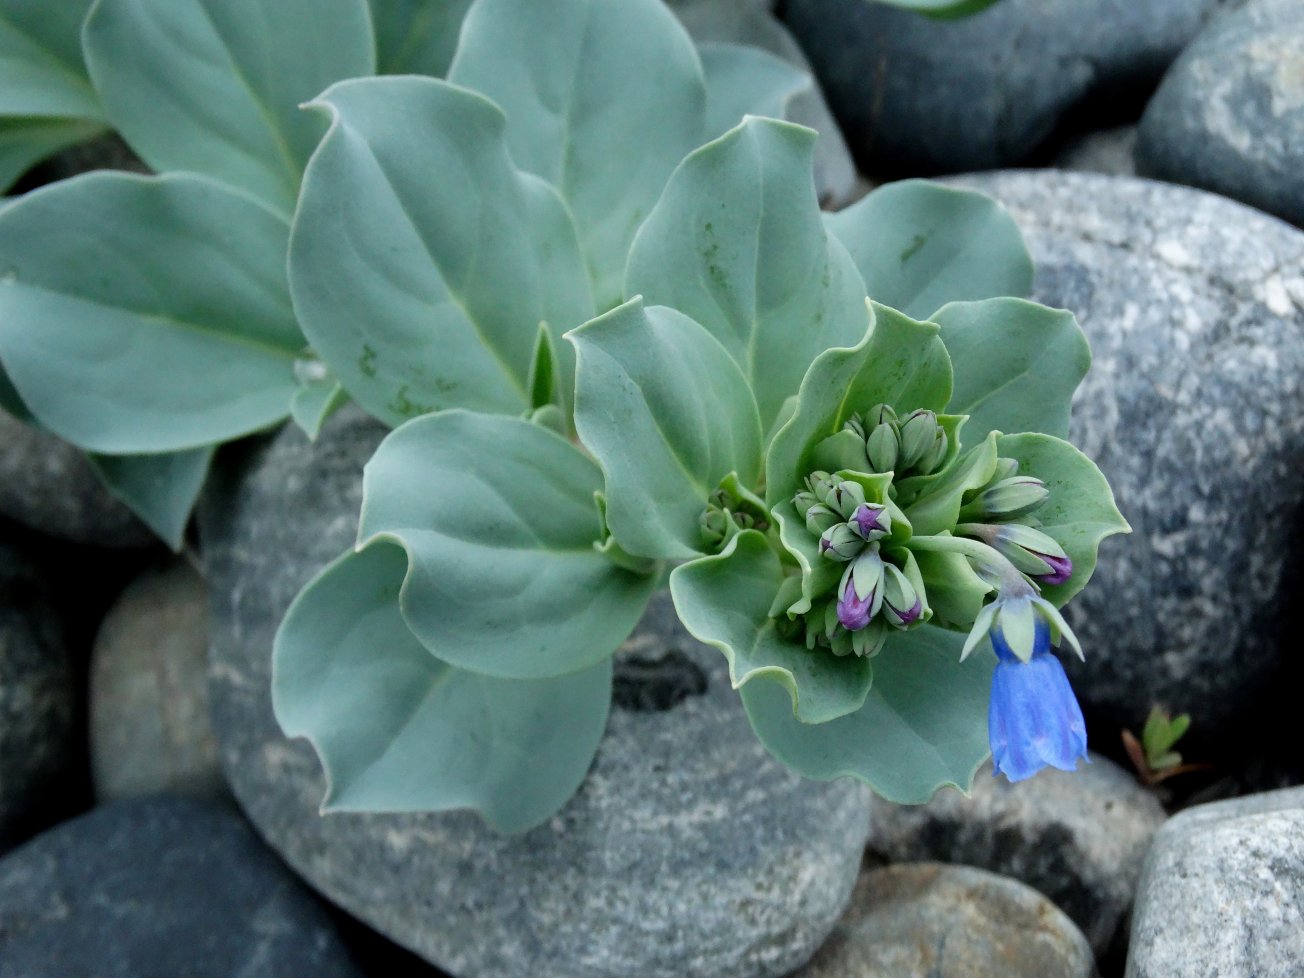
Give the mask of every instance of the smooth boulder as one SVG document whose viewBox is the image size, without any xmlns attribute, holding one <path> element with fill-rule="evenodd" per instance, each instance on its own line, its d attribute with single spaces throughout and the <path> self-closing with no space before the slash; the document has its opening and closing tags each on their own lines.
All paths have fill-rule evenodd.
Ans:
<svg viewBox="0 0 1304 978">
<path fill-rule="evenodd" d="M 1009 207 L 1026 236 L 1036 267 L 1033 299 L 1075 312 L 1091 345 L 1094 363 L 1074 401 L 1070 439 L 1101 466 L 1134 533 L 1105 541 L 1093 580 L 1066 610 L 1085 651 L 1086 663 L 1064 657 L 1077 693 L 1097 721 L 1093 729 L 1113 740 L 1121 727 L 1138 731 L 1155 703 L 1193 718 L 1182 749 L 1237 751 L 1237 732 L 1257 720 L 1265 695 L 1290 666 L 1280 644 L 1299 590 L 1291 542 L 1304 527 L 1304 233 L 1240 204 L 1198 190 L 1137 179 L 1050 171 L 1016 171 L 957 178 L 956 182 L 985 191 Z"/>
<path fill-rule="evenodd" d="M 1136 151 L 1137 166 L 1144 175 L 1201 187 L 1249 204 L 1304 227 L 1304 6 L 1296 0 L 1255 0 L 1212 21 L 1170 70 L 1142 117 Z"/>
<path fill-rule="evenodd" d="M 1174 817 L 1156 838 L 1144 868 L 1133 923 L 1127 978 L 1220 978 L 1237 974 L 1259 978 L 1294 978 L 1299 975 L 1304 948 L 1304 788 L 1294 788 L 1193 807 Z"/>
</svg>

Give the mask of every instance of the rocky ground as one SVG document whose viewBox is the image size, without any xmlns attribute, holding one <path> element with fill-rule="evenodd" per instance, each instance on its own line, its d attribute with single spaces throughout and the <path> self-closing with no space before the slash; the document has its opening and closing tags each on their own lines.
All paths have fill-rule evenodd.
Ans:
<svg viewBox="0 0 1304 978">
<path fill-rule="evenodd" d="M 1093 348 L 1094 366 L 1074 405 L 1073 440 L 1102 466 L 1135 533 L 1106 543 L 1094 583 L 1068 610 L 1089 660 L 1069 667 L 1091 729 L 1092 762 L 1075 774 L 1046 773 L 1014 786 L 980 771 L 971 798 L 946 789 L 923 807 L 892 806 L 850 783 L 805 783 L 770 760 L 753 739 L 717 654 L 691 640 L 658 603 L 617 657 L 617 696 L 604 745 L 580 794 L 551 822 L 519 838 L 496 837 L 472 816 L 320 816 L 321 771 L 309 746 L 283 737 L 270 714 L 270 638 L 297 588 L 353 537 L 363 463 L 384 431 L 355 412 L 341 412 L 314 445 L 292 428 L 225 451 L 183 556 L 169 556 L 105 489 L 81 456 L 44 434 L 0 413 L 0 977 L 265 975 L 616 978 L 1127 977 L 1298 976 L 1304 945 L 1304 770 L 1296 720 L 1304 664 L 1294 652 L 1304 495 L 1304 6 L 1297 0 L 1005 0 L 971 19 L 937 22 L 863 0 L 787 0 L 776 7 L 820 79 L 843 136 L 825 150 L 826 197 L 851 196 L 849 149 L 865 183 L 926 174 L 980 189 L 1006 204 L 1024 231 L 1037 266 L 1033 299 L 1074 310 Z M 1133 766 L 1122 740 L 1157 705 L 1193 718 L 1179 749 L 1194 768 L 1156 784 Z M 725 0 L 692 0 L 697 31 L 729 33 Z M 774 39 L 762 0 L 747 0 L 748 37 Z M 24 186 L 61 175 L 64 162 L 32 175 Z"/>
</svg>

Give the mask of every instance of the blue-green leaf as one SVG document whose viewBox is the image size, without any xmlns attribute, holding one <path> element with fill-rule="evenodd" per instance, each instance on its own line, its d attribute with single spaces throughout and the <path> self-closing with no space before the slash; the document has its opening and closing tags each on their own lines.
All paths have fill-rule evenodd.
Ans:
<svg viewBox="0 0 1304 978">
<path fill-rule="evenodd" d="M 385 74 L 416 74 L 440 77 L 446 73 L 457 45 L 461 23 L 473 0 L 369 0 L 376 34 L 378 72 Z"/>
<path fill-rule="evenodd" d="M 933 316 L 956 371 L 949 413 L 969 416 L 964 435 L 972 444 L 994 430 L 1009 432 L 1039 432 L 1067 438 L 1072 395 L 1090 367 L 1091 355 L 1085 336 L 1071 313 L 1012 298 L 997 298 L 983 301 L 947 304 Z"/>
<path fill-rule="evenodd" d="M 256 431 L 284 418 L 297 385 L 292 366 L 304 343 L 293 316 L 283 267 L 289 229 L 283 219 L 257 202 L 204 177 L 188 175 L 148 177 L 105 171 L 85 175 L 31 192 L 0 211 L 0 357 L 27 406 L 46 428 L 84 449 L 110 454 L 160 453 L 202 447 Z"/>
<path fill-rule="evenodd" d="M 793 716 L 787 691 L 778 683 L 764 680 L 744 685 L 741 695 L 757 737 L 775 757 L 804 776 L 822 781 L 849 775 L 863 781 L 886 800 L 913 805 L 927 801 L 940 786 L 953 785 L 967 792 L 978 768 L 988 755 L 987 705 L 995 657 L 989 650 L 976 653 L 963 663 L 958 660 L 965 636 L 927 626 L 892 636 L 874 661 L 874 683 L 862 708 L 826 723 L 804 725 Z"/>
<path fill-rule="evenodd" d="M 301 384 L 293 396 L 290 407 L 291 417 L 310 439 L 315 441 L 326 421 L 341 407 L 349 401 L 348 395 L 340 384 L 330 375 Z"/>
<path fill-rule="evenodd" d="M 308 737 L 319 754 L 328 779 L 324 811 L 397 812 L 476 809 L 495 830 L 517 833 L 540 823 L 560 809 L 583 781 L 605 727 L 610 700 L 611 666 L 608 660 L 571 675 L 543 680 L 504 680 L 458 669 L 432 656 L 409 631 L 398 608 L 398 594 L 408 564 L 402 549 L 382 541 L 333 562 L 307 586 L 292 605 L 278 633 L 273 657 L 273 707 L 286 735 Z"/>
<path fill-rule="evenodd" d="M 478 0 L 468 12 L 449 79 L 489 95 L 507 112 L 510 149 L 517 164 L 557 187 L 574 215 L 601 311 L 619 304 L 626 257 L 636 230 L 653 206 L 673 168 L 704 138 L 705 87 L 697 55 L 687 34 L 660 0 L 549 0 Z"/>
<path fill-rule="evenodd" d="M 545 321 L 555 337 L 593 316 L 592 301 L 575 234 L 564 205 L 545 183 L 516 169 L 508 157 L 502 112 L 484 97 L 437 80 L 405 77 L 354 80 L 334 86 L 313 104 L 330 112 L 333 122 L 306 175 L 291 242 L 290 276 L 296 309 L 315 350 L 364 409 L 393 426 L 417 415 L 453 406 L 515 415 L 529 408 L 528 380 L 539 324 Z M 571 388 L 570 358 L 558 362 L 563 392 Z"/>
<path fill-rule="evenodd" d="M 110 492 L 125 504 L 175 552 L 181 549 L 189 519 L 207 476 L 216 446 L 207 446 L 183 452 L 151 455 L 89 455 L 90 463 Z"/>
<path fill-rule="evenodd" d="M 917 319 L 930 318 L 945 303 L 1005 296 L 1025 296 L 1032 286 L 1032 262 L 1015 221 L 999 203 L 976 191 L 948 187 L 922 180 L 907 180 L 883 185 L 852 206 L 825 218 L 827 227 L 846 246 L 855 261 L 871 298 Z"/>
<path fill-rule="evenodd" d="M 856 656 L 839 657 L 817 650 L 808 650 L 803 643 L 781 637 L 768 613 L 784 579 L 780 561 L 761 533 L 747 529 L 735 537 L 720 555 L 694 560 L 675 569 L 671 576 L 671 590 L 677 611 L 687 630 L 698 639 L 721 650 L 728 661 L 733 688 L 776 684 L 787 692 L 787 711 L 801 723 L 823 723 L 861 708 L 870 690 L 873 672 L 869 659 Z"/>
<path fill-rule="evenodd" d="M 663 307 L 644 308 L 640 300 L 634 300 L 566 335 L 577 350 L 576 427 L 606 473 L 607 521 L 617 541 L 629 553 L 645 557 L 682 559 L 702 553 L 699 520 L 710 494 L 732 472 L 745 488 L 754 486 L 760 471 L 761 433 L 756 407 L 745 378 L 724 348 L 699 325 L 677 311 Z"/>
<path fill-rule="evenodd" d="M 374 40 L 366 0 L 97 0 L 83 31 L 86 63 L 113 125 L 149 165 L 157 171 L 185 170 L 209 175 L 246 190 L 288 216 L 293 208 L 304 166 L 321 134 L 320 120 L 298 108 L 335 81 L 375 72 Z"/>
<path fill-rule="evenodd" d="M 814 81 L 809 74 L 781 58 L 757 48 L 739 44 L 715 42 L 698 45 L 707 87 L 707 134 L 718 136 L 735 127 L 748 115 L 787 119 L 792 100 L 811 89 Z"/>
<path fill-rule="evenodd" d="M 811 361 L 829 347 L 851 345 L 863 336 L 866 323 L 863 285 L 844 249 L 825 234 L 810 172 L 815 132 L 775 120 L 750 119 L 688 157 L 672 177 L 663 196 L 639 233 L 630 256 L 626 285 L 627 295 L 642 294 L 649 304 L 665 305 L 689 315 L 715 336 L 741 366 L 755 393 L 763 428 L 768 429 L 786 399 L 796 392 Z"/>
<path fill-rule="evenodd" d="M 941 412 L 951 398 L 952 382 L 951 365 L 935 324 L 917 322 L 893 310 L 872 303 L 870 329 L 854 347 L 828 350 L 817 357 L 803 378 L 793 418 L 774 436 L 766 461 L 767 503 L 773 506 L 791 497 L 815 466 L 815 449 L 822 439 L 837 432 L 851 415 L 884 402 L 902 413 L 921 408 Z"/>
<path fill-rule="evenodd" d="M 1064 548 L 1072 561 L 1073 571 L 1069 581 L 1059 585 L 1042 585 L 1043 597 L 1060 607 L 1085 587 L 1094 571 L 1100 544 L 1109 535 L 1130 532 L 1130 527 L 1117 508 L 1109 485 L 1095 464 L 1071 444 L 1049 435 L 1029 433 L 996 438 L 996 449 L 1000 456 L 1017 460 L 1020 474 L 1031 475 L 1044 481 L 1050 494 L 1045 504 L 1036 511 L 1040 531 L 1050 536 Z"/>
<path fill-rule="evenodd" d="M 103 113 L 83 64 L 80 43 L 81 26 L 92 0 L 0 0 L 0 116 L 75 119 L 103 121 Z"/>
<path fill-rule="evenodd" d="M 454 666 L 506 678 L 542 678 L 584 669 L 610 654 L 634 627 L 655 583 L 656 574 L 636 574 L 618 567 L 595 549 L 601 527 L 593 495 L 603 487 L 598 467 L 559 434 L 521 419 L 477 414 L 458 410 L 418 418 L 389 434 L 365 469 L 360 543 L 380 536 L 402 544 L 411 562 L 400 602 L 408 626 L 428 649 Z"/>
</svg>

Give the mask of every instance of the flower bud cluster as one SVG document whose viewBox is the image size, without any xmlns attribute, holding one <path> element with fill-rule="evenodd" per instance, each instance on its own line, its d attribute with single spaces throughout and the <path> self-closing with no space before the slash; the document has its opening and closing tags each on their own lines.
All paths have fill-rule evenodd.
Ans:
<svg viewBox="0 0 1304 978">
<path fill-rule="evenodd" d="M 718 488 L 709 496 L 707 505 L 698 519 L 703 547 L 717 553 L 740 531 L 750 529 L 766 530 L 769 524 L 762 509 L 758 509 L 754 504 L 723 488 Z"/>
<path fill-rule="evenodd" d="M 843 426 L 864 440 L 868 471 L 875 473 L 893 472 L 898 479 L 931 474 L 941 468 L 950 446 L 948 436 L 932 410 L 916 410 L 900 418 L 889 405 L 881 404 L 860 415 L 853 415 Z"/>
<path fill-rule="evenodd" d="M 807 646 L 829 648 L 836 654 L 873 655 L 883 646 L 890 628 L 905 629 L 926 618 L 922 582 L 915 582 L 882 550 L 893 529 L 889 506 L 867 500 L 863 486 L 855 481 L 840 479 L 819 470 L 807 478 L 807 488 L 794 496 L 794 505 L 804 518 L 807 531 L 818 538 L 821 558 L 846 565 L 834 593 L 813 606 L 804 623 Z"/>
</svg>

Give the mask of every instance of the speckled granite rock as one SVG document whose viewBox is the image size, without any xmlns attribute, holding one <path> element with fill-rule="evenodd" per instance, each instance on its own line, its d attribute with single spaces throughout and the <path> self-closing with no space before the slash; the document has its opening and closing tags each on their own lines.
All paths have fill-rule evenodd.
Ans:
<svg viewBox="0 0 1304 978">
<path fill-rule="evenodd" d="M 1045 894 L 1080 927 L 1099 956 L 1112 948 L 1130 911 L 1141 864 L 1153 836 L 1166 817 L 1160 803 L 1129 774 L 1105 758 L 1093 754 L 1092 763 L 1070 773 L 1047 769 L 1028 781 L 1015 784 L 992 776 L 990 765 L 977 775 L 970 798 L 955 790 L 943 790 L 924 806 L 899 806 L 877 799 L 872 802 L 869 854 L 892 863 L 931 860 L 975 866 L 1020 880 Z"/>
<path fill-rule="evenodd" d="M 1194 807 L 1174 817 L 1156 838 L 1143 873 L 1138 894 L 1127 973 L 1128 978 L 1222 978 L 1233 975 L 1257 978 L 1298 978 L 1304 953 L 1304 787 Z"/>
<path fill-rule="evenodd" d="M 911 175 L 997 167 L 1021 162 L 1055 130 L 1069 111 L 1089 108 L 1095 116 L 1125 121 L 1128 112 L 1196 33 L 1218 0 L 1003 0 L 975 16 L 941 22 L 900 9 L 864 0 L 788 0 L 785 18 L 815 67 L 827 97 L 862 168 L 872 174 Z"/>
<path fill-rule="evenodd" d="M 1304 5 L 1295 0 L 1253 0 L 1244 7 L 1214 20 L 1173 66 L 1147 108 L 1141 124 L 1136 156 L 1140 172 L 1168 180 L 1203 187 L 1255 206 L 1304 227 Z"/>
<path fill-rule="evenodd" d="M 394 940 L 462 978 L 527 974 L 537 978 L 757 978 L 782 975 L 806 961 L 834 925 L 853 887 L 867 830 L 868 794 L 852 783 L 807 783 L 770 761 L 751 733 L 718 653 L 699 645 L 679 628 L 666 601 L 659 602 L 626 648 L 606 739 L 580 793 L 548 824 L 519 837 L 497 837 L 470 813 L 418 816 L 317 815 L 324 780 L 309 745 L 285 740 L 274 723 L 269 698 L 269 653 L 280 616 L 302 583 L 352 541 L 360 490 L 359 469 L 383 432 L 350 412 L 336 417 L 315 447 L 289 428 L 253 461 L 243 482 L 216 487 L 202 518 L 213 598 L 211 696 L 223 766 L 235 793 L 265 837 L 317 889 Z M 649 666 L 664 657 L 669 667 L 663 684 Z M 634 695 L 631 686 L 641 673 L 648 696 Z M 650 702 L 667 710 L 631 709 Z"/>
<path fill-rule="evenodd" d="M 1129 125 L 1090 133 L 1071 139 L 1057 154 L 1053 162 L 1054 167 L 1067 170 L 1127 176 L 1135 175 L 1136 167 L 1133 155 L 1137 137 L 1137 126 Z"/>
<path fill-rule="evenodd" d="M 918 862 L 868 871 L 859 879 L 852 905 L 830 939 L 807 967 L 794 974 L 793 978 L 1067 978 L 1090 978 L 1095 972 L 1089 944 L 1070 919 L 1036 891 L 1018 882 L 979 869 Z"/>
<path fill-rule="evenodd" d="M 1135 533 L 1106 541 L 1094 580 L 1067 611 L 1088 656 L 1085 665 L 1065 659 L 1080 698 L 1110 725 L 1139 729 L 1153 702 L 1194 716 L 1184 748 L 1232 735 L 1278 667 L 1278 635 L 1284 607 L 1299 595 L 1293 541 L 1304 525 L 1304 233 L 1254 210 L 1198 190 L 1119 177 L 1031 170 L 961 178 L 963 184 L 989 192 L 1009 207 L 1025 233 L 1037 268 L 1033 298 L 1075 311 L 1093 348 L 1094 364 L 1074 403 L 1072 438 L 1104 470 Z"/>
<path fill-rule="evenodd" d="M 28 426 L 0 409 L 0 515 L 33 530 L 71 542 L 108 547 L 142 547 L 156 542 L 152 533 L 104 487 L 81 451 L 49 433 Z"/>
<path fill-rule="evenodd" d="M 207 589 L 196 571 L 181 561 L 163 568 L 148 570 L 128 587 L 103 622 L 92 655 L 90 687 L 90 731 L 92 771 L 97 798 L 106 800 L 164 793 L 217 797 L 226 792 L 209 719 L 207 688 Z"/>
<path fill-rule="evenodd" d="M 235 813 L 179 799 L 112 804 L 62 824 L 0 860 L 0 978 L 281 978 L 308 975 L 318 978 L 361 978 L 335 934 L 327 914 Z"/>
<path fill-rule="evenodd" d="M 0 542 L 0 852 L 63 815 L 57 797 L 61 781 L 68 777 L 76 749 L 76 714 L 78 703 L 72 659 L 45 587 L 22 551 Z"/>
</svg>

